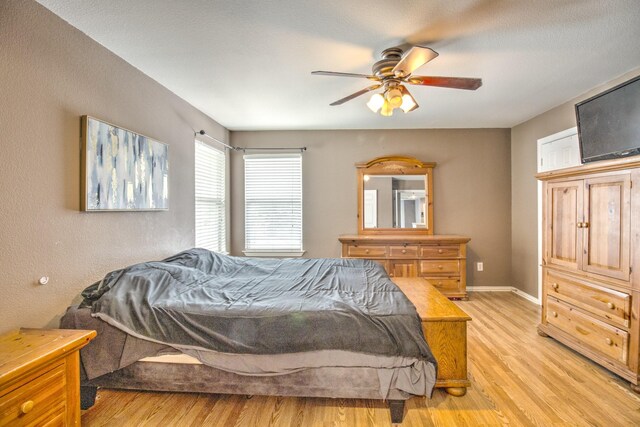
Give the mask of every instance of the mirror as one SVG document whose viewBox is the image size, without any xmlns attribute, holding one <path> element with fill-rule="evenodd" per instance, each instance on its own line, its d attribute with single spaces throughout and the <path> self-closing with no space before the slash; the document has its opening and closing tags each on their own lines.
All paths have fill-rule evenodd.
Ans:
<svg viewBox="0 0 640 427">
<path fill-rule="evenodd" d="M 357 164 L 358 172 L 358 226 L 359 234 L 389 234 L 400 233 L 423 234 L 433 234 L 433 194 L 432 171 L 435 163 L 425 163 L 413 158 L 395 156 L 378 158 L 366 163 Z"/>
<path fill-rule="evenodd" d="M 424 176 L 418 175 L 364 175 L 364 209 L 363 214 L 364 228 L 426 228 L 427 213 L 425 207 L 426 198 L 425 181 Z"/>
</svg>

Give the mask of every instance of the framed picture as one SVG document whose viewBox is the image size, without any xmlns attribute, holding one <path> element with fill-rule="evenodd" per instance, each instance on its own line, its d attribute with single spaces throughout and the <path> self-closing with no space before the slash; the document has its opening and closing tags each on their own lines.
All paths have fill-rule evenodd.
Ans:
<svg viewBox="0 0 640 427">
<path fill-rule="evenodd" d="M 81 209 L 85 211 L 145 211 L 168 210 L 168 145 L 131 131 L 88 116 L 83 116 L 81 122 L 82 157 L 81 162 Z"/>
</svg>

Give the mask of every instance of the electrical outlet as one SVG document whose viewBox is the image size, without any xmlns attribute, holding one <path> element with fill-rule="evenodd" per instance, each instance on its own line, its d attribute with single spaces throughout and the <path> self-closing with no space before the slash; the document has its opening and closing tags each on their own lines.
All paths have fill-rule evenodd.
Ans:
<svg viewBox="0 0 640 427">
<path fill-rule="evenodd" d="M 482 272 L 483 270 L 483 262 L 477 262 L 477 271 Z"/>
</svg>

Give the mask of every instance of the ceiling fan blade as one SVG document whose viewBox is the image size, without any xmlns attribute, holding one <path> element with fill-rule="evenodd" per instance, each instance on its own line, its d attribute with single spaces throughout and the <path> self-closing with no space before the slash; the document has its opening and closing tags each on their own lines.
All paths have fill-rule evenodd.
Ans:
<svg viewBox="0 0 640 427">
<path fill-rule="evenodd" d="M 375 90 L 381 87 L 382 85 L 380 84 L 376 84 L 378 85 L 373 85 L 363 89 L 348 96 L 341 99 L 330 104 L 331 106 L 335 106 L 340 105 L 348 101 L 364 94 L 373 90 Z"/>
<path fill-rule="evenodd" d="M 378 81 L 381 79 L 377 77 L 372 75 L 368 75 L 351 73 L 336 72 L 328 71 L 312 71 L 311 74 L 316 75 L 334 76 L 347 77 L 366 78 L 371 80 Z"/>
<path fill-rule="evenodd" d="M 443 87 L 449 88 L 471 90 L 475 90 L 482 86 L 482 79 L 476 78 L 440 77 L 436 76 L 411 76 L 406 82 L 413 85 L 419 85 Z"/>
<path fill-rule="evenodd" d="M 426 47 L 414 46 L 404 53 L 401 59 L 393 69 L 393 73 L 398 77 L 403 77 L 409 75 L 415 71 L 415 70 L 438 56 L 438 53 L 431 49 Z"/>
</svg>

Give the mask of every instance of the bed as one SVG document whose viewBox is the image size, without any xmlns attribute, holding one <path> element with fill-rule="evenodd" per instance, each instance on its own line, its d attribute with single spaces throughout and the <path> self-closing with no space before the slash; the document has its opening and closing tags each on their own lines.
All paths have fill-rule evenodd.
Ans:
<svg viewBox="0 0 640 427">
<path fill-rule="evenodd" d="M 137 264 L 108 274 L 83 292 L 84 300 L 80 306 L 70 307 L 60 323 L 63 328 L 96 329 L 99 335 L 81 353 L 83 407 L 91 406 L 97 387 L 148 390 L 291 396 L 382 399 L 389 401 L 392 421 L 402 422 L 404 400 L 416 395 L 430 396 L 436 380 L 437 364 L 426 342 L 415 307 L 376 262 L 353 259 L 257 259 L 232 257 L 200 249 L 191 249 L 161 261 Z"/>
</svg>

